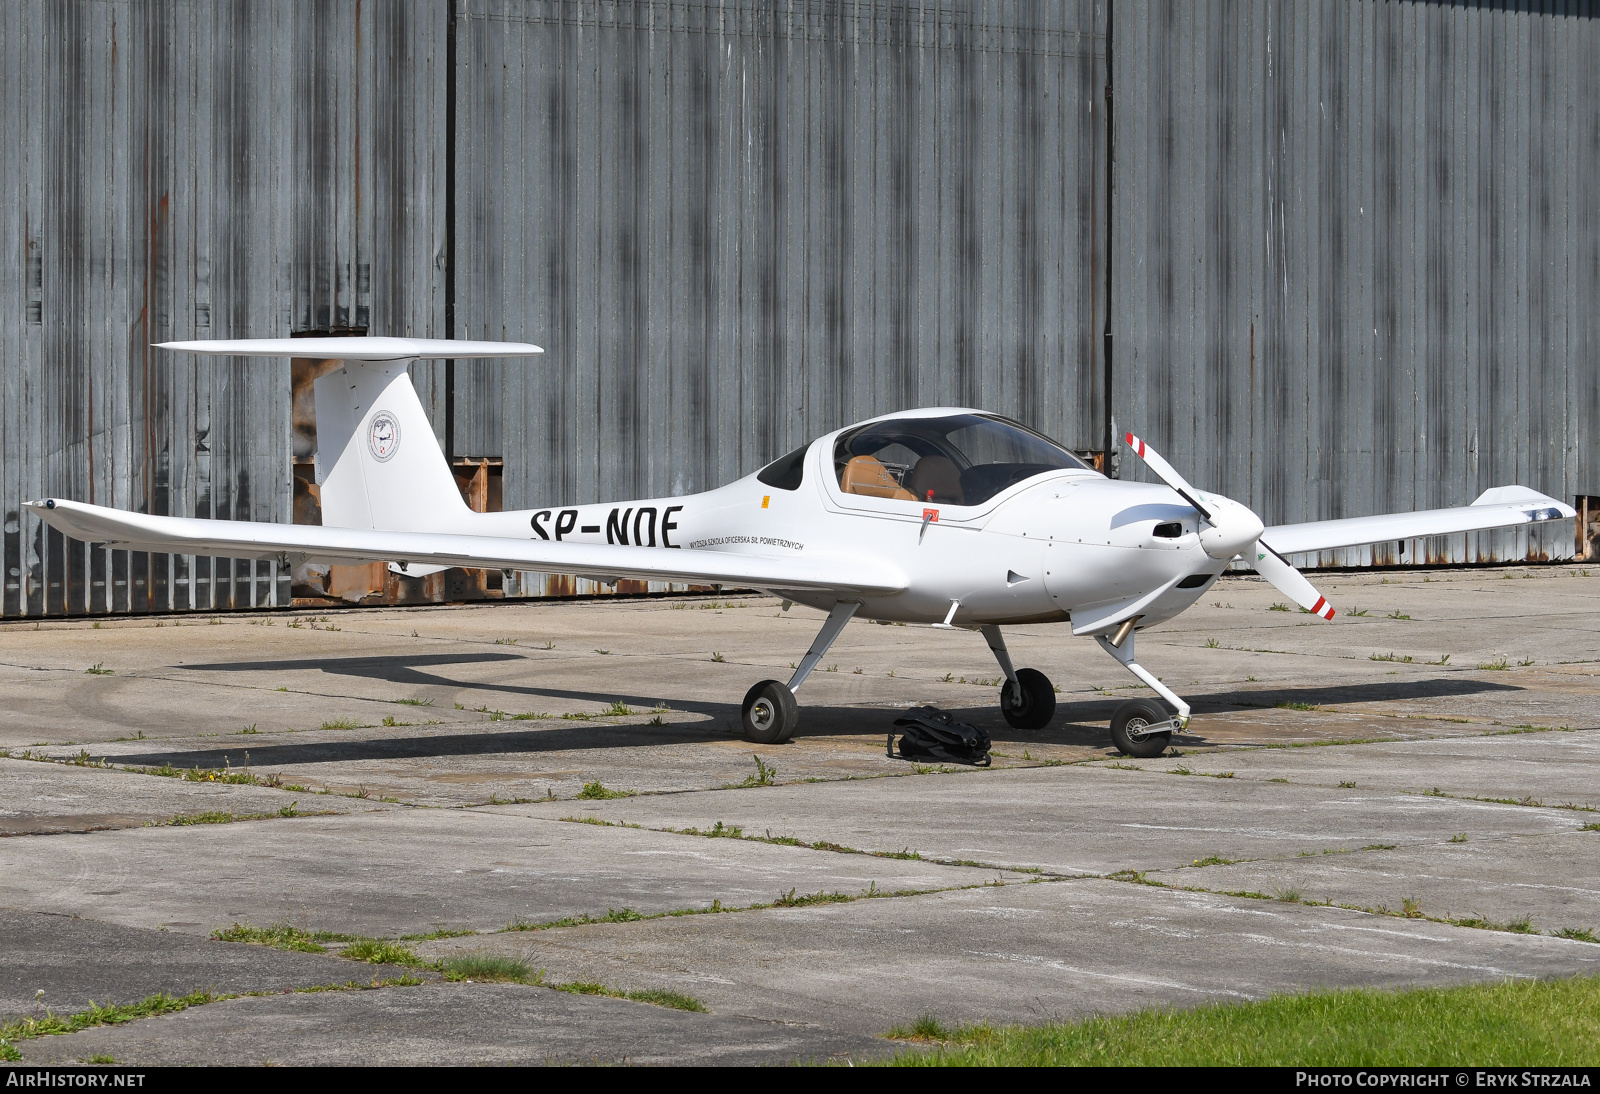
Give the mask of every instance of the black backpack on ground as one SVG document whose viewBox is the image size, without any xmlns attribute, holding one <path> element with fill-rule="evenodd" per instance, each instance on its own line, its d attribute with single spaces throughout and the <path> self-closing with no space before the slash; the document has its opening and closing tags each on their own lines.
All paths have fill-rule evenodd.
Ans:
<svg viewBox="0 0 1600 1094">
<path fill-rule="evenodd" d="M 950 714 L 930 705 L 912 709 L 892 723 L 903 732 L 899 742 L 900 756 L 907 760 L 927 760 L 985 766 L 990 764 L 991 741 L 987 731 L 956 719 Z M 889 756 L 893 756 L 892 735 Z"/>
</svg>

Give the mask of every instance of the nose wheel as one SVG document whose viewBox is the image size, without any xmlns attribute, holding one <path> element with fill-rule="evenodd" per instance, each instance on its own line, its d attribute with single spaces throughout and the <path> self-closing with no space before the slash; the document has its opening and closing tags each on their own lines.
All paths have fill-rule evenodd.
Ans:
<svg viewBox="0 0 1600 1094">
<path fill-rule="evenodd" d="M 1110 724 L 1111 736 L 1114 744 L 1123 754 L 1137 758 L 1151 758 L 1161 755 L 1170 744 L 1172 719 L 1160 705 L 1148 699 L 1135 699 L 1124 703 L 1116 709 Z"/>
<path fill-rule="evenodd" d="M 1042 673 L 1029 667 L 1015 671 L 1015 678 L 1008 678 L 1002 686 L 1000 699 L 1002 715 L 1011 727 L 1026 730 L 1041 729 L 1049 724 L 1055 712 L 1056 700 L 1052 682 Z"/>
</svg>

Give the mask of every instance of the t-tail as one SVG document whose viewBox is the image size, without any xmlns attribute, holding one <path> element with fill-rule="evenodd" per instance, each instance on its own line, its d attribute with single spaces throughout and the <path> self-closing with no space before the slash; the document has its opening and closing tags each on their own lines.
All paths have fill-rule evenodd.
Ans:
<svg viewBox="0 0 1600 1094">
<path fill-rule="evenodd" d="M 252 357 L 297 357 L 341 361 L 343 366 L 314 380 L 318 446 L 315 466 L 324 526 L 373 530 L 454 533 L 469 532 L 473 521 L 406 370 L 409 362 L 422 359 L 527 357 L 544 352 L 531 344 L 371 337 L 335 338 L 212 340 L 162 343 L 159 348 L 175 352 Z"/>
</svg>

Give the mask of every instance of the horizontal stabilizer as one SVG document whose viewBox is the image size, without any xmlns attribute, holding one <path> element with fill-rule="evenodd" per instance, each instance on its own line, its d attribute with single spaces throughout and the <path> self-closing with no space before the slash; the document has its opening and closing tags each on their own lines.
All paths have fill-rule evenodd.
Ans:
<svg viewBox="0 0 1600 1094">
<path fill-rule="evenodd" d="M 213 355 L 268 357 L 288 357 L 366 361 L 394 361 L 424 359 L 467 359 L 528 357 L 544 352 L 539 346 L 524 343 L 382 337 L 315 337 L 303 338 L 204 340 L 160 343 L 157 347 L 168 351 Z"/>
<path fill-rule="evenodd" d="M 1280 554 L 1287 555 L 1448 534 L 1481 531 L 1573 518 L 1576 510 L 1555 499 L 1519 485 L 1489 489 L 1470 506 L 1285 525 L 1266 529 L 1261 538 Z"/>
<path fill-rule="evenodd" d="M 25 505 L 48 524 L 74 539 L 126 549 L 245 558 L 312 558 L 342 561 L 392 561 L 425 566 L 503 569 L 699 584 L 744 586 L 774 590 L 819 590 L 879 594 L 903 591 L 907 578 L 894 567 L 867 558 L 789 557 L 766 557 L 714 551 L 516 539 L 423 532 L 392 531 L 154 516 L 52 498 Z"/>
</svg>

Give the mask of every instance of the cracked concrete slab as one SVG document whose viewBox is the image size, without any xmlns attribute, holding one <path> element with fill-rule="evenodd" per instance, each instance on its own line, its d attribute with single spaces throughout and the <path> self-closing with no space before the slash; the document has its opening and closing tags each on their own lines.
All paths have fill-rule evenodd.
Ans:
<svg viewBox="0 0 1600 1094">
<path fill-rule="evenodd" d="M 1077 766 L 771 787 L 732 792 L 692 793 L 573 803 L 490 807 L 496 813 L 548 817 L 557 811 L 656 828 L 708 827 L 716 821 L 811 842 L 826 840 L 865 850 L 918 852 L 927 859 L 962 860 L 1069 875 L 1179 867 L 1214 854 L 1233 859 L 1271 857 L 1384 843 L 1437 842 L 1466 827 L 1486 836 L 1560 832 L 1579 828 L 1590 814 L 1391 792 L 1287 785 L 1246 780 L 1172 776 L 1160 770 L 1180 761 L 1142 761 L 1143 771 Z"/>
<path fill-rule="evenodd" d="M 1215 891 L 1295 892 L 1304 900 L 1400 911 L 1412 899 L 1422 914 L 1451 919 L 1475 918 L 1503 924 L 1527 918 L 1539 932 L 1573 928 L 1600 931 L 1600 832 L 1578 832 L 1486 838 L 1463 831 L 1464 842 L 1442 841 L 1381 850 L 1267 860 L 1152 873 L 1150 879 L 1173 885 L 1201 886 Z"/>
<path fill-rule="evenodd" d="M 1552 806 L 1570 804 L 1600 810 L 1600 730 L 1462 736 L 1424 741 L 1382 742 L 1353 747 L 1273 748 L 1184 757 L 1184 763 L 1197 773 L 1233 772 L 1235 778 L 1261 780 L 1285 779 L 1297 785 L 1336 787 L 1349 782 L 1362 789 L 1395 789 L 1422 793 L 1437 789 L 1451 795 L 1533 801 Z M 1147 769 L 1171 768 L 1175 763 L 1134 761 Z"/>
<path fill-rule="evenodd" d="M 526 985 L 449 983 L 371 991 L 334 992 L 227 1000 L 140 1022 L 20 1042 L 25 1063 L 67 1063 L 107 1054 L 123 1065 L 385 1065 L 698 1064 L 741 1065 L 842 1062 L 889 1054 L 894 1046 L 875 1038 L 834 1029 L 682 1011 L 612 998 L 581 996 Z"/>
<path fill-rule="evenodd" d="M 214 993 L 275 992 L 406 976 L 438 979 L 438 973 L 389 965 L 378 966 L 314 953 L 288 952 L 263 946 L 211 941 L 181 931 L 132 928 L 62 915 L 0 909 L 0 938 L 4 938 L 4 958 L 0 960 L 0 1022 L 46 1010 L 63 1015 L 82 1011 L 90 1005 L 128 1004 L 158 993 L 176 996 L 204 990 Z"/>
<path fill-rule="evenodd" d="M 361 812 L 394 808 L 378 801 L 241 784 L 190 781 L 99 767 L 0 758 L 0 836 L 45 835 L 166 824 L 176 817 L 210 813 L 230 813 L 238 817 L 276 814 L 288 807 L 301 814 Z"/>
<path fill-rule="evenodd" d="M 517 956 L 556 979 L 593 979 L 625 988 L 662 988 L 693 993 L 717 1013 L 758 1015 L 788 1022 L 818 1022 L 860 1033 L 879 1033 L 932 1013 L 942 1021 L 1037 1022 L 1144 1008 L 1259 998 L 1272 993 L 1361 984 L 1394 987 L 1600 971 L 1600 946 L 1547 937 L 1521 936 L 1343 911 L 1097 880 L 1064 880 L 842 904 L 443 940 L 424 947 L 437 955 L 485 950 Z"/>
<path fill-rule="evenodd" d="M 203 932 L 238 921 L 379 936 L 425 933 L 442 928 L 496 930 L 517 919 L 539 922 L 630 907 L 643 913 L 773 901 L 786 892 L 929 889 L 982 884 L 1010 875 L 984 870 L 722 839 L 713 839 L 457 810 L 402 810 L 322 818 L 91 833 L 71 837 L 19 837 L 0 841 L 1 906 L 73 914 L 131 926 Z"/>
</svg>

